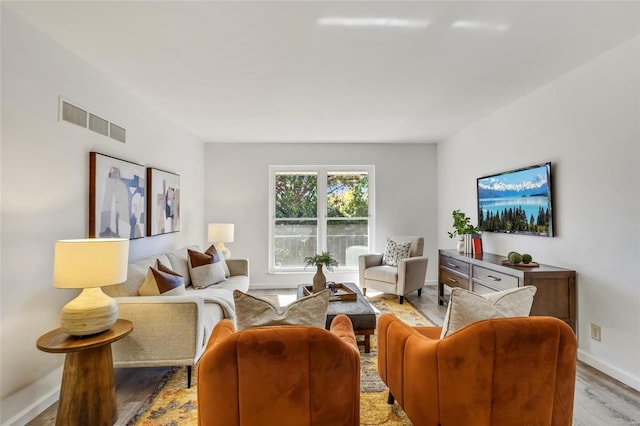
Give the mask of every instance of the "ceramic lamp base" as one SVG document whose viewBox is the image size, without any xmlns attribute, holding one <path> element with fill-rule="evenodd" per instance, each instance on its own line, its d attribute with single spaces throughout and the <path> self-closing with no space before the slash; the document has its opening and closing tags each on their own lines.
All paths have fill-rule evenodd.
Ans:
<svg viewBox="0 0 640 426">
<path fill-rule="evenodd" d="M 221 242 L 217 245 L 216 249 L 221 252 L 224 258 L 226 259 L 230 258 L 231 254 L 230 250 L 223 245 L 225 244 Z"/>
<path fill-rule="evenodd" d="M 83 289 L 80 295 L 65 305 L 62 310 L 60 321 L 60 327 L 67 333 L 74 336 L 83 336 L 95 334 L 105 331 L 112 327 L 115 323 L 118 317 L 118 306 L 115 300 L 102 292 L 100 287 Z"/>
</svg>

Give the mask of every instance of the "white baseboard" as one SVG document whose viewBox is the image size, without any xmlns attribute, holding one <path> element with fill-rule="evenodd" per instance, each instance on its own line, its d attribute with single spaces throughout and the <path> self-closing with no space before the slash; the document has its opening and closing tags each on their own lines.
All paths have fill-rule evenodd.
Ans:
<svg viewBox="0 0 640 426">
<path fill-rule="evenodd" d="M 578 359 L 583 362 L 600 371 L 636 390 L 640 391 L 640 378 L 634 376 L 608 363 L 601 360 L 582 350 L 578 349 Z"/>
<path fill-rule="evenodd" d="M 41 379 L 1 401 L 2 426 L 21 426 L 25 425 L 36 417 L 58 400 L 61 382 L 63 367 L 61 366 L 48 374 Z"/>
</svg>

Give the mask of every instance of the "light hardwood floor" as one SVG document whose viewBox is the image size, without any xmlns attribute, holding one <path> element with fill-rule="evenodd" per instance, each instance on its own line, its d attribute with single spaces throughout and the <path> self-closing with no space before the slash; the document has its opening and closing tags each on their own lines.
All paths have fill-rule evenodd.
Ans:
<svg viewBox="0 0 640 426">
<path fill-rule="evenodd" d="M 573 426 L 606 426 L 633 425 L 640 426 L 640 393 L 581 362 L 578 361 Z M 143 405 L 162 378 L 170 368 L 138 368 L 136 369 L 116 369 L 116 385 L 119 416 L 116 426 L 125 426 L 128 422 Z M 420 297 L 415 293 L 405 297 L 409 302 L 420 309 L 432 323 L 441 325 L 447 307 L 437 305 L 436 286 L 426 286 Z M 45 426 L 54 425 L 57 405 L 55 404 L 28 424 L 32 426 Z M 277 294 L 286 297 L 295 297 L 296 289 L 280 290 L 270 290 L 250 291 L 257 296 Z"/>
</svg>

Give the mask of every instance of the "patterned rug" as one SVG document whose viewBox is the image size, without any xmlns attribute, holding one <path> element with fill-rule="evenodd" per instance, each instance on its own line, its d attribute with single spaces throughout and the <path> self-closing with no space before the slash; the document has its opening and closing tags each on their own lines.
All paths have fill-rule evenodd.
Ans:
<svg viewBox="0 0 640 426">
<path fill-rule="evenodd" d="M 197 425 L 197 369 L 193 373 L 193 383 L 191 388 L 186 388 L 186 369 L 176 367 L 168 372 L 163 378 L 147 403 L 126 425 L 131 426 L 170 426 Z M 396 426 L 411 426 L 412 424 L 397 403 L 387 405 L 387 388 L 380 379 L 377 372 L 377 342 L 375 336 L 371 337 L 371 350 L 369 354 L 365 354 L 361 346 L 361 426 L 385 425 Z M 399 305 L 397 296 L 387 295 L 368 297 L 378 317 L 382 312 L 389 312 L 393 313 L 410 325 L 419 326 L 432 325 L 418 310 L 405 301 L 404 305 Z"/>
</svg>

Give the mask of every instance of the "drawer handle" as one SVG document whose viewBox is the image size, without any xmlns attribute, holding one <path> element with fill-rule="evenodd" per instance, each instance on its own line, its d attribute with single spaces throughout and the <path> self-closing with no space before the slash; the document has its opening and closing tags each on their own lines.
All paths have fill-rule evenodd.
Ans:
<svg viewBox="0 0 640 426">
<path fill-rule="evenodd" d="M 457 283 L 457 280 L 453 278 L 449 277 L 448 276 L 448 281 L 452 282 Z"/>
<path fill-rule="evenodd" d="M 448 262 L 447 265 L 453 268 L 456 268 L 457 270 L 458 267 L 459 266 L 450 262 Z"/>
<path fill-rule="evenodd" d="M 501 281 L 501 278 L 490 275 L 487 275 L 487 278 L 492 280 L 495 281 Z"/>
</svg>

